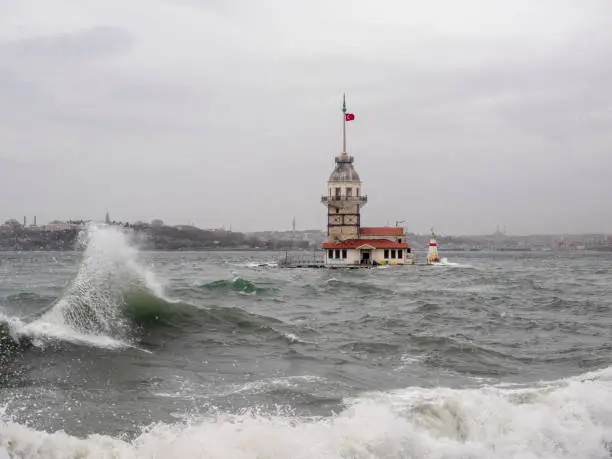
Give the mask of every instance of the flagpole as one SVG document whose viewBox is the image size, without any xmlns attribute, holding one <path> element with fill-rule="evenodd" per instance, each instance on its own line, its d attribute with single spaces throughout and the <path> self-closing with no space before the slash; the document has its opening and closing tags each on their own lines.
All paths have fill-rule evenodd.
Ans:
<svg viewBox="0 0 612 459">
<path fill-rule="evenodd" d="M 342 107 L 343 115 L 343 153 L 347 153 L 346 144 L 346 107 L 345 94 L 343 94 L 343 109 Z"/>
</svg>

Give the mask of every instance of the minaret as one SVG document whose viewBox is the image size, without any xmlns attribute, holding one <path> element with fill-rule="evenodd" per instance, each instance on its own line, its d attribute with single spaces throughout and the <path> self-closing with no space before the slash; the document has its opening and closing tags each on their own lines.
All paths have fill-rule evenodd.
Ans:
<svg viewBox="0 0 612 459">
<path fill-rule="evenodd" d="M 361 191 L 361 182 L 358 174 L 353 167 L 354 158 L 347 153 L 346 140 L 346 122 L 354 120 L 355 116 L 351 113 L 347 113 L 345 97 L 343 97 L 342 115 L 343 119 L 343 149 L 341 155 L 335 157 L 336 166 L 328 181 L 328 194 L 322 197 L 321 201 L 328 209 L 327 242 L 337 242 L 349 239 L 354 239 L 359 237 L 361 207 L 367 203 L 367 197 Z"/>
</svg>

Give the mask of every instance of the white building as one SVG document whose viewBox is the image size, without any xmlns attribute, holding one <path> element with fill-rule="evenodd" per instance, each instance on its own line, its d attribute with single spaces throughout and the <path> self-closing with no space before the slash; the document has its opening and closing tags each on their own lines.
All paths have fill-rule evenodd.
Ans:
<svg viewBox="0 0 612 459">
<path fill-rule="evenodd" d="M 322 246 L 325 251 L 325 264 L 330 266 L 337 265 L 358 265 L 369 266 L 373 264 L 397 264 L 401 265 L 411 260 L 410 249 L 407 242 L 404 229 L 400 227 L 361 227 L 361 210 L 367 202 L 367 196 L 363 193 L 361 180 L 353 165 L 354 158 L 348 155 L 346 145 L 346 122 L 354 119 L 354 115 L 346 112 L 346 105 L 344 101 L 342 110 L 344 119 L 343 140 L 343 152 L 335 158 L 336 167 L 329 177 L 327 194 L 321 200 L 328 210 L 327 231 L 327 239 Z"/>
</svg>

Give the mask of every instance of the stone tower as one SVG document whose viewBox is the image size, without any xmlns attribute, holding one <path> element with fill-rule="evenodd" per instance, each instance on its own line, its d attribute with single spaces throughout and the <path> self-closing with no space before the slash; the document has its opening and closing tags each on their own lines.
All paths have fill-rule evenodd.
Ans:
<svg viewBox="0 0 612 459">
<path fill-rule="evenodd" d="M 359 238 L 361 208 L 367 203 L 367 196 L 362 193 L 362 185 L 360 178 L 353 165 L 354 158 L 348 155 L 346 145 L 346 123 L 355 119 L 354 114 L 346 112 L 346 103 L 343 99 L 343 150 L 341 154 L 335 157 L 335 168 L 329 177 L 327 195 L 322 197 L 321 201 L 328 208 L 327 225 L 327 242 L 337 242 L 352 239 Z"/>
</svg>

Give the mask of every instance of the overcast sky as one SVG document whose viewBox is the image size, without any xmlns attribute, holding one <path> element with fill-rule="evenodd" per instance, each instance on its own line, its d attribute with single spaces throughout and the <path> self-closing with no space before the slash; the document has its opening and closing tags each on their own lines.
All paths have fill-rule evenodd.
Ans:
<svg viewBox="0 0 612 459">
<path fill-rule="evenodd" d="M 326 227 L 326 210 L 320 202 L 335 157 L 342 149 L 340 101 L 345 90 L 349 109 L 356 117 L 348 129 L 349 148 L 370 200 L 362 215 L 362 224 L 372 226 L 403 220 L 410 231 L 425 232 L 432 226 L 446 234 L 491 233 L 498 224 L 512 234 L 612 231 L 612 2 L 608 0 L 436 0 L 432 1 L 296 0 L 0 0 L 0 220 L 38 216 L 39 223 L 53 219 L 102 218 L 107 209 L 113 218 L 132 221 L 159 218 L 170 224 L 191 223 L 204 227 L 227 225 L 241 231 L 290 228 L 293 215 L 299 229 Z"/>
</svg>

